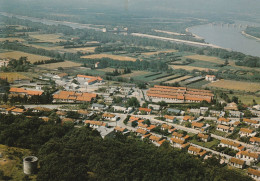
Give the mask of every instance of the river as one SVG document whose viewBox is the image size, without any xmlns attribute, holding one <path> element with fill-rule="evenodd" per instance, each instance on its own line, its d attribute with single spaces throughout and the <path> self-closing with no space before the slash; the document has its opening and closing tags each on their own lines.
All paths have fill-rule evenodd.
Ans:
<svg viewBox="0 0 260 181">
<path fill-rule="evenodd" d="M 260 57 L 260 41 L 253 38 L 246 37 L 246 36 L 241 34 L 241 32 L 245 30 L 245 27 L 242 23 L 241 27 L 240 24 L 233 25 L 221 24 L 223 25 L 217 24 L 209 24 L 205 25 L 201 25 L 192 27 L 188 29 L 189 31 L 190 32 L 196 35 L 205 39 L 205 42 L 212 44 L 235 51 L 241 52 L 248 55 L 256 56 Z"/>
</svg>

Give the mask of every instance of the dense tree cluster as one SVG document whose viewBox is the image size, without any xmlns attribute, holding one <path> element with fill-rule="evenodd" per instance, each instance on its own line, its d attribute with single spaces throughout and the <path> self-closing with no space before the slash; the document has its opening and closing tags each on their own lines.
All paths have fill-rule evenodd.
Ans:
<svg viewBox="0 0 260 181">
<path fill-rule="evenodd" d="M 247 27 L 245 31 L 247 34 L 254 36 L 258 38 L 260 38 L 260 27 Z"/>
<path fill-rule="evenodd" d="M 30 63 L 31 62 L 27 61 L 27 57 L 20 57 L 19 60 L 13 59 L 10 61 L 9 62 L 7 66 L 5 67 L 1 67 L 1 69 L 5 72 L 24 72 L 28 71 L 28 70 L 30 67 Z"/>
<path fill-rule="evenodd" d="M 35 65 L 47 64 L 60 62 L 64 62 L 64 60 L 60 59 L 52 59 L 48 60 L 43 60 L 32 63 Z"/>
</svg>

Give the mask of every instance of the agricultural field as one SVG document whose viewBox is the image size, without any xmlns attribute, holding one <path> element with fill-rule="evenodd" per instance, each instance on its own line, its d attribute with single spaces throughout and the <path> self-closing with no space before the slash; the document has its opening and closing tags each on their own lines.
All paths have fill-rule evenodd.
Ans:
<svg viewBox="0 0 260 181">
<path fill-rule="evenodd" d="M 29 33 L 29 36 L 32 38 L 36 39 L 40 42 L 44 42 L 55 43 L 62 41 L 66 41 L 67 40 L 61 39 L 62 35 L 56 34 L 43 34 L 33 33 Z"/>
<path fill-rule="evenodd" d="M 131 57 L 123 56 L 116 55 L 106 54 L 95 54 L 91 55 L 83 56 L 80 58 L 90 59 L 94 59 L 109 58 L 114 60 L 125 61 L 136 61 L 136 59 Z"/>
<path fill-rule="evenodd" d="M 144 75 L 148 74 L 150 72 L 144 71 L 132 71 L 132 73 L 120 75 L 122 76 L 119 77 L 128 78 L 137 76 Z"/>
<path fill-rule="evenodd" d="M 150 56 L 162 53 L 173 53 L 178 51 L 173 49 L 171 50 L 159 51 L 151 52 L 141 53 L 141 55 Z"/>
<path fill-rule="evenodd" d="M 26 76 L 21 73 L 13 72 L 0 72 L 0 78 L 3 79 L 7 79 L 8 82 L 11 83 L 15 80 L 20 80 L 24 79 L 29 80 L 32 78 Z"/>
<path fill-rule="evenodd" d="M 30 151 L 26 149 L 17 148 L 13 147 L 9 147 L 4 145 L 0 145 L 0 153 L 2 154 L 3 158 L 0 158 L 0 170 L 3 171 L 5 176 L 11 178 L 7 180 L 24 180 L 22 179 L 26 176 L 25 175 L 23 172 L 22 161 L 23 157 L 30 155 Z M 34 176 L 30 176 L 30 179 L 35 180 L 36 180 L 36 177 Z"/>
<path fill-rule="evenodd" d="M 204 61 L 213 63 L 222 64 L 224 63 L 224 60 L 222 60 L 219 58 L 210 56 L 200 55 L 188 55 L 190 56 L 185 56 L 185 58 L 188 58 L 196 60 Z"/>
<path fill-rule="evenodd" d="M 211 83 L 206 86 L 219 89 L 224 89 L 240 91 L 251 92 L 256 92 L 260 90 L 260 83 L 244 82 L 240 81 L 226 80 L 223 80 L 223 79 L 216 82 Z"/>
<path fill-rule="evenodd" d="M 9 41 L 9 42 L 13 42 L 17 41 L 20 42 L 24 42 L 25 40 L 21 38 L 15 38 L 9 37 L 11 38 L 0 38 L 0 42 Z"/>
<path fill-rule="evenodd" d="M 19 51 L 10 51 L 8 52 L 0 53 L 0 58 L 6 59 L 4 58 L 15 59 L 19 59 L 21 57 L 27 57 L 29 62 L 33 63 L 38 61 L 45 60 L 50 60 L 51 58 L 44 56 L 37 55 L 28 53 L 26 53 Z"/>
<path fill-rule="evenodd" d="M 96 48 L 98 47 L 83 47 L 81 48 L 71 48 L 67 50 L 72 50 L 76 52 L 77 52 L 80 51 L 78 52 L 88 53 L 86 52 L 94 53 Z M 64 49 L 65 51 L 68 49 Z"/>
<path fill-rule="evenodd" d="M 53 46 L 52 44 L 46 43 L 45 44 L 43 43 L 31 44 L 33 43 L 27 44 L 28 43 L 23 43 L 24 45 L 29 46 L 40 49 L 50 50 L 59 51 L 63 49 L 63 47 L 61 46 Z"/>
<path fill-rule="evenodd" d="M 52 69 L 56 69 L 60 67 L 63 68 L 67 68 L 78 67 L 82 65 L 82 64 L 70 61 L 66 61 L 62 62 L 58 62 L 56 63 L 46 64 L 39 65 L 37 66 L 41 68 Z"/>
<path fill-rule="evenodd" d="M 183 69 L 189 71 L 197 70 L 202 71 L 207 71 L 211 70 L 212 71 L 218 71 L 215 69 L 209 68 L 211 69 L 207 68 L 204 68 L 192 66 L 178 65 L 170 65 L 170 67 L 172 67 L 174 69 Z"/>
<path fill-rule="evenodd" d="M 180 82 L 187 79 L 191 78 L 193 76 L 182 76 L 184 77 L 180 77 L 176 79 L 170 80 L 163 83 L 166 83 L 172 84 L 175 83 Z"/>
<path fill-rule="evenodd" d="M 239 97 L 238 98 L 240 101 L 241 99 L 241 102 L 247 105 L 251 105 L 253 104 L 253 100 L 255 100 L 257 104 L 260 104 L 260 96 L 245 94 L 228 94 L 228 95 L 230 98 L 231 100 L 233 96 Z"/>
<path fill-rule="evenodd" d="M 174 79 L 178 77 L 180 77 L 180 75 L 178 74 L 174 74 L 176 75 L 171 75 L 158 79 L 151 81 L 154 82 L 163 82 L 167 83 L 168 82 L 164 82 L 170 79 Z"/>
</svg>

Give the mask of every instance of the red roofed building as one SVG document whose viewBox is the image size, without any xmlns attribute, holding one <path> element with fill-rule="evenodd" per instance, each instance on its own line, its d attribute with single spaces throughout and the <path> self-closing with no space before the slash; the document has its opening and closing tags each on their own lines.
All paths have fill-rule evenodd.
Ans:
<svg viewBox="0 0 260 181">
<path fill-rule="evenodd" d="M 29 90 L 22 88 L 17 88 L 14 87 L 10 88 L 9 92 L 12 94 L 25 95 L 30 96 L 39 95 L 39 96 L 43 94 L 43 91 L 35 90 Z"/>
<path fill-rule="evenodd" d="M 103 79 L 101 77 L 97 77 L 84 75 L 77 75 L 77 81 L 82 84 L 89 85 L 96 84 L 94 83 L 99 83 L 103 82 Z"/>
<path fill-rule="evenodd" d="M 70 91 L 61 91 L 53 95 L 53 97 L 54 101 L 52 102 L 91 102 L 93 100 L 97 97 L 97 94 L 91 93 L 86 93 Z"/>
<path fill-rule="evenodd" d="M 152 110 L 153 109 L 145 108 L 140 107 L 139 110 L 140 112 L 144 112 L 148 114 L 151 114 Z"/>
</svg>

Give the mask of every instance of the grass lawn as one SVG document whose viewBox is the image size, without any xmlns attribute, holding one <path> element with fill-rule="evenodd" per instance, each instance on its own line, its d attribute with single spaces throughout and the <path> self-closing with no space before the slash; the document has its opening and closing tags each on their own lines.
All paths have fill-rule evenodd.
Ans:
<svg viewBox="0 0 260 181">
<path fill-rule="evenodd" d="M 0 153 L 2 153 L 3 157 L 4 158 L 0 158 L 0 170 L 2 170 L 3 171 L 5 176 L 10 177 L 10 180 L 23 180 L 25 176 L 25 175 L 23 172 L 22 161 L 23 157 L 30 155 L 30 150 L 12 147 L 9 147 L 4 145 L 0 145 Z M 32 180 L 36 180 L 36 177 L 34 176 L 29 176 Z"/>
<path fill-rule="evenodd" d="M 260 96 L 245 94 L 228 94 L 228 95 L 230 98 L 231 100 L 233 96 L 235 96 L 239 98 L 240 101 L 241 99 L 242 103 L 243 103 L 247 105 L 251 104 L 250 105 L 254 104 L 253 103 L 253 100 L 255 100 L 257 104 L 260 104 Z"/>
<path fill-rule="evenodd" d="M 190 142 L 198 145 L 201 146 L 211 149 L 217 146 L 220 142 L 219 140 L 213 138 L 212 141 L 208 142 L 200 142 L 196 140 L 190 140 Z"/>
<path fill-rule="evenodd" d="M 217 130 L 213 131 L 210 133 L 218 135 L 219 136 L 225 137 L 227 134 L 227 133 L 220 131 Z"/>
</svg>

